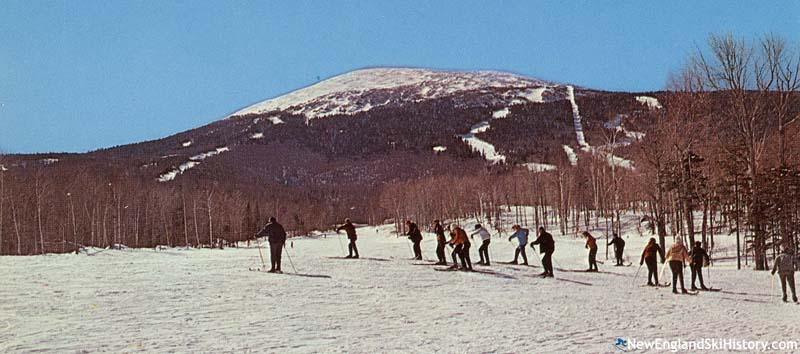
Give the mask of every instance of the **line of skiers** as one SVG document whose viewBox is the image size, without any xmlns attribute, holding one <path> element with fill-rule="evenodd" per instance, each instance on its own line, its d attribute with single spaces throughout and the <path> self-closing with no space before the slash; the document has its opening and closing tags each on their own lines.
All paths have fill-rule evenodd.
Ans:
<svg viewBox="0 0 800 354">
<path fill-rule="evenodd" d="M 672 275 L 672 293 L 678 293 L 677 285 L 680 281 L 681 293 L 687 293 L 684 283 L 683 270 L 688 263 L 691 271 L 691 290 L 708 290 L 703 281 L 702 268 L 710 263 L 710 257 L 700 242 L 695 242 L 690 252 L 678 236 L 665 254 L 654 238 L 650 238 L 641 255 L 640 266 L 646 264 L 648 271 L 647 286 L 660 286 L 658 275 L 658 256 L 663 264 L 668 262 Z M 489 248 L 491 237 L 490 232 L 479 224 L 475 225 L 474 230 L 468 237 L 466 231 L 456 224 L 448 225 L 450 240 L 446 239 L 445 229 L 439 220 L 434 220 L 434 227 L 437 243 L 436 253 L 438 260 L 437 265 L 447 265 L 445 254 L 446 244 L 454 248 L 451 254 L 453 264 L 450 268 L 458 268 L 458 259 L 463 270 L 473 270 L 469 250 L 471 246 L 470 238 L 478 235 L 482 241 L 479 251 L 480 260 L 477 265 L 490 265 Z M 285 246 L 286 233 L 275 217 L 271 217 L 268 224 L 256 234 L 258 238 L 267 237 L 270 247 L 271 272 L 281 272 L 282 251 Z M 779 273 L 783 295 L 783 301 L 787 302 L 787 284 L 792 293 L 793 302 L 797 302 L 794 274 L 798 260 L 791 254 L 791 250 L 788 246 L 775 260 L 771 274 Z M 555 249 L 555 243 L 552 235 L 545 231 L 544 227 L 539 227 L 536 240 L 529 244 L 532 249 L 538 244 L 544 270 L 539 276 L 546 277 L 553 277 L 552 255 Z M 514 233 L 508 238 L 509 242 L 516 237 L 518 243 L 513 260 L 509 263 L 518 265 L 518 257 L 522 255 L 523 265 L 529 265 L 526 252 L 529 230 L 518 225 L 512 225 Z M 359 258 L 356 229 L 349 217 L 342 226 L 336 227 L 336 232 L 345 231 L 349 240 L 347 258 Z M 413 244 L 414 259 L 422 260 L 421 242 L 423 238 L 419 227 L 410 220 L 406 222 L 408 230 L 406 234 Z M 596 260 L 597 250 L 597 240 L 587 231 L 583 231 L 582 235 L 586 239 L 585 248 L 589 249 L 589 271 L 599 271 Z M 616 266 L 624 265 L 623 256 L 625 241 L 615 233 L 607 245 L 614 247 Z M 694 284 L 699 279 L 699 289 Z"/>
<path fill-rule="evenodd" d="M 668 263 L 672 274 L 672 285 L 674 293 L 678 293 L 677 288 L 678 281 L 680 282 L 681 292 L 687 293 L 684 282 L 683 269 L 689 264 L 691 271 L 691 290 L 709 290 L 704 283 L 702 272 L 703 266 L 710 264 L 710 257 L 699 241 L 694 243 L 691 253 L 684 245 L 682 240 L 679 236 L 668 250 L 665 256 L 663 251 L 654 238 L 650 238 L 642 253 L 640 261 L 640 266 L 646 263 L 648 270 L 648 286 L 661 286 L 658 278 L 657 257 L 661 257 L 661 263 Z M 699 278 L 700 288 L 697 288 L 695 284 Z"/>
</svg>

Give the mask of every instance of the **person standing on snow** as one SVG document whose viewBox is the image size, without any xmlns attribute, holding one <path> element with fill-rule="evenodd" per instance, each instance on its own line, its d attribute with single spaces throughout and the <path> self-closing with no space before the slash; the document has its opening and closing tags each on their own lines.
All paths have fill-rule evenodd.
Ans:
<svg viewBox="0 0 800 354">
<path fill-rule="evenodd" d="M 664 256 L 663 251 L 657 243 L 655 238 L 650 238 L 643 251 L 640 262 L 640 266 L 645 263 L 647 264 L 648 272 L 648 279 L 647 286 L 660 286 L 657 267 L 658 261 L 657 257 L 660 256 L 663 264 L 664 260 Z"/>
<path fill-rule="evenodd" d="M 286 238 L 286 233 L 283 227 L 277 221 L 275 217 L 270 217 L 269 222 L 264 228 L 257 233 L 257 237 L 268 237 L 268 241 L 270 245 L 270 254 L 271 268 L 268 272 L 275 273 L 281 273 L 281 257 Z"/>
<path fill-rule="evenodd" d="M 515 251 L 514 259 L 511 263 L 516 265 L 518 261 L 518 257 L 521 253 L 523 261 L 522 265 L 528 265 L 528 262 L 526 254 L 526 248 L 529 232 L 529 230 L 525 228 L 521 228 L 519 224 L 511 226 L 514 232 L 509 238 L 509 243 L 513 238 L 517 238 L 518 242 L 518 245 Z"/>
<path fill-rule="evenodd" d="M 407 234 L 409 239 L 413 242 L 414 260 L 423 260 L 422 256 L 420 244 L 422 240 L 422 235 L 417 225 L 409 220 L 407 220 L 406 223 L 408 230 Z"/>
<path fill-rule="evenodd" d="M 469 249 L 471 245 L 468 239 L 466 232 L 454 223 L 451 228 L 451 238 L 450 245 L 455 246 L 452 255 L 454 265 L 450 267 L 454 269 L 458 268 L 458 263 L 456 259 L 456 255 L 460 258 L 463 270 L 471 271 L 472 267 L 469 253 Z"/>
<path fill-rule="evenodd" d="M 542 253 L 542 257 L 541 259 L 544 270 L 545 271 L 539 275 L 545 277 L 554 277 L 552 262 L 552 256 L 555 247 L 555 243 L 552 235 L 545 231 L 544 227 L 538 227 L 538 238 L 530 244 L 533 249 L 535 245 L 540 245 L 540 253 Z"/>
<path fill-rule="evenodd" d="M 792 298 L 794 302 L 798 301 L 796 294 L 794 274 L 795 270 L 797 267 L 797 262 L 794 256 L 792 255 L 789 247 L 785 247 L 782 254 L 776 257 L 772 271 L 772 275 L 778 272 L 781 282 L 783 297 L 783 301 L 787 303 L 787 282 L 792 292 Z"/>
<path fill-rule="evenodd" d="M 345 219 L 345 224 L 344 224 L 335 230 L 338 234 L 341 230 L 345 230 L 349 240 L 348 248 L 349 254 L 345 258 L 355 258 L 355 259 L 359 258 L 358 250 L 356 244 L 357 236 L 356 231 L 354 226 L 349 218 Z"/>
<path fill-rule="evenodd" d="M 681 291 L 683 293 L 688 293 L 684 285 L 683 269 L 685 266 L 685 262 L 691 262 L 688 251 L 684 245 L 681 238 L 677 237 L 674 244 L 669 249 L 666 255 L 666 259 L 669 263 L 670 268 L 673 274 L 673 279 L 672 283 L 673 289 L 673 293 L 678 293 L 676 286 L 677 286 L 676 282 L 680 279 Z"/>
<path fill-rule="evenodd" d="M 611 241 L 606 245 L 610 246 L 613 245 L 615 254 L 616 262 L 616 266 L 624 266 L 623 257 L 623 253 L 625 245 L 625 241 L 618 235 L 615 232 Z"/>
<path fill-rule="evenodd" d="M 586 240 L 585 248 L 589 249 L 589 255 L 588 259 L 589 263 L 589 267 L 588 272 L 596 272 L 600 270 L 597 265 L 596 258 L 598 248 L 596 240 L 588 231 L 583 231 L 583 235 Z"/>
<path fill-rule="evenodd" d="M 691 289 L 694 291 L 699 289 L 695 285 L 696 278 L 700 278 L 699 279 L 702 290 L 709 290 L 704 284 L 702 272 L 703 265 L 710 263 L 710 258 L 706 250 L 702 248 L 701 242 L 697 241 L 692 249 L 690 253 L 691 261 Z"/>
<path fill-rule="evenodd" d="M 482 243 L 478 250 L 479 252 L 480 261 L 476 264 L 490 266 L 489 253 L 488 249 L 490 242 L 491 236 L 488 230 L 484 228 L 479 224 L 475 224 L 474 231 L 470 234 L 470 238 L 472 238 L 476 235 L 480 236 L 482 240 Z"/>
<path fill-rule="evenodd" d="M 445 246 L 447 242 L 445 235 L 444 227 L 443 227 L 438 219 L 434 221 L 434 233 L 436 234 L 437 244 L 436 254 L 438 259 L 437 265 L 447 265 L 445 254 Z"/>
</svg>

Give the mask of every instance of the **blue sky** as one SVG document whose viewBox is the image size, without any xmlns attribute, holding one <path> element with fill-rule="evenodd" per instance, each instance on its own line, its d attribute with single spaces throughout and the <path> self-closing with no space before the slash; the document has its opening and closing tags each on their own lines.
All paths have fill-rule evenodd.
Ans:
<svg viewBox="0 0 800 354">
<path fill-rule="evenodd" d="M 800 44 L 800 2 L 796 1 L 290 1 L 55 1 L 3 0 L 0 9 L 0 152 L 84 151 L 163 137 L 214 121 L 243 106 L 311 84 L 320 79 L 367 66 L 414 66 L 455 69 L 501 69 L 539 78 L 611 90 L 640 91 L 661 89 L 669 73 L 676 70 L 695 46 L 702 46 L 710 33 L 730 32 L 750 39 L 770 31 Z"/>
</svg>

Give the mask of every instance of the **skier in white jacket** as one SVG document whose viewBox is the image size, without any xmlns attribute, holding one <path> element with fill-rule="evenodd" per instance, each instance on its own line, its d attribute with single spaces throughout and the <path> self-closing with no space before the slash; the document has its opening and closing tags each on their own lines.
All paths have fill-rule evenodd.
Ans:
<svg viewBox="0 0 800 354">
<path fill-rule="evenodd" d="M 488 247 L 489 247 L 491 235 L 488 230 L 484 228 L 479 224 L 475 224 L 475 230 L 470 234 L 470 238 L 474 238 L 475 235 L 479 235 L 482 240 L 482 245 L 478 248 L 479 253 L 480 261 L 476 264 L 489 266 L 490 264 Z"/>
</svg>

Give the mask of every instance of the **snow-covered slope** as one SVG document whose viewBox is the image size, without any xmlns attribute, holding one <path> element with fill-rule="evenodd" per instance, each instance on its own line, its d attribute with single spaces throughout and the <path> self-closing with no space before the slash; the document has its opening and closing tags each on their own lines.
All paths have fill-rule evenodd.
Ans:
<svg viewBox="0 0 800 354">
<path fill-rule="evenodd" d="M 66 254 L 28 257 L 0 257 L 0 270 L 5 284 L 0 289 L 0 353 L 150 352 L 214 353 L 620 353 L 612 346 L 616 338 L 691 340 L 703 338 L 733 338 L 741 340 L 794 340 L 800 333 L 800 315 L 797 305 L 781 303 L 777 295 L 779 284 L 771 289 L 769 273 L 735 269 L 735 236 L 716 235 L 717 248 L 706 284 L 724 289 L 720 292 L 703 292 L 696 296 L 673 295 L 668 288 L 641 287 L 647 280 L 647 269 L 638 269 L 639 256 L 649 235 L 640 235 L 633 226 L 638 219 L 635 215 L 624 215 L 625 256 L 634 266 L 614 268 L 600 239 L 600 273 L 584 273 L 587 252 L 582 239 L 553 232 L 556 239 L 555 280 L 531 277 L 541 271 L 539 257 L 528 248 L 531 267 L 502 265 L 496 262 L 511 260 L 517 243 L 495 233 L 490 248 L 493 266 L 476 268 L 496 273 L 435 272 L 428 262 L 412 261 L 408 239 L 391 234 L 392 227 L 366 227 L 358 229 L 360 255 L 374 259 L 349 260 L 328 258 L 342 255 L 346 246 L 341 235 L 293 240 L 285 249 L 284 271 L 325 276 L 330 278 L 269 274 L 247 271 L 261 264 L 257 248 L 141 250 L 107 250 L 92 256 Z M 422 246 L 424 257 L 430 261 L 436 246 L 435 237 L 426 232 Z M 668 269 L 661 279 L 671 282 Z M 476 245 L 472 246 L 473 261 L 477 259 Z M 602 238 L 601 230 L 588 230 Z M 642 353 L 669 352 L 649 350 Z"/>
<path fill-rule="evenodd" d="M 541 101 L 545 87 L 555 84 L 506 72 L 492 71 L 457 71 L 414 68 L 369 68 L 350 72 L 330 78 L 309 86 L 272 99 L 255 104 L 233 113 L 231 116 L 277 111 L 285 111 L 305 115 L 309 118 L 315 118 L 333 114 L 353 114 L 391 103 L 411 102 L 437 98 L 465 91 L 493 88 L 504 88 L 513 89 L 518 97 L 534 101 Z M 393 94 L 386 94 L 389 89 Z"/>
</svg>

